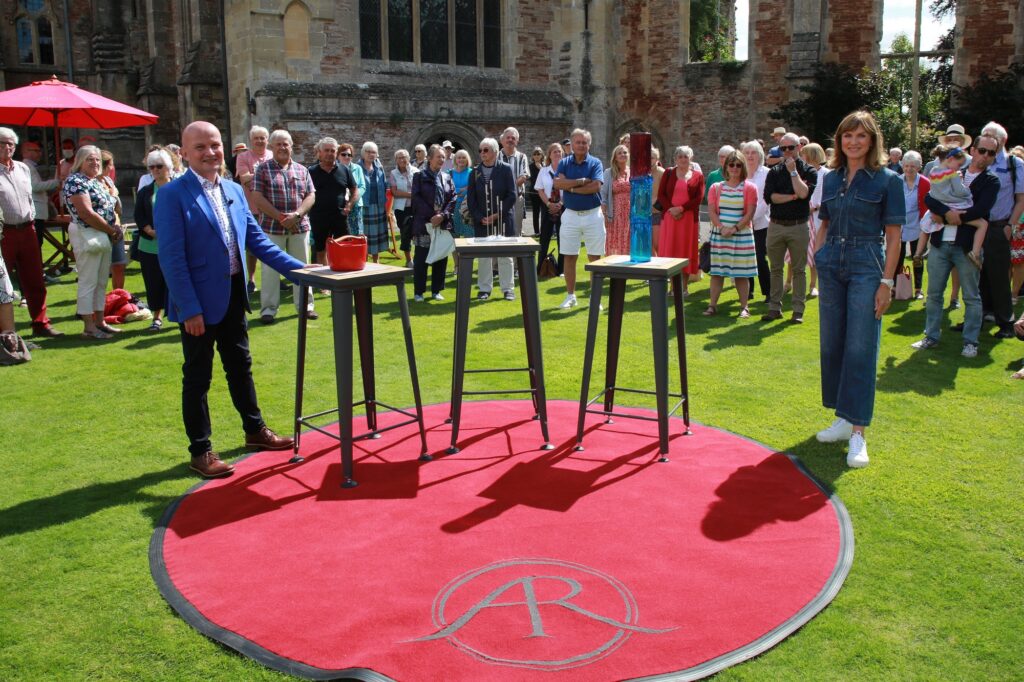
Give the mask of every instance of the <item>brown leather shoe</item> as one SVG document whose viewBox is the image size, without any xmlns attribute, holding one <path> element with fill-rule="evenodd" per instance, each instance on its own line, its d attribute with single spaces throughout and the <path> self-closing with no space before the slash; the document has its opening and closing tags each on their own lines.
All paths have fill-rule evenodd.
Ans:
<svg viewBox="0 0 1024 682">
<path fill-rule="evenodd" d="M 781 311 L 770 310 L 760 318 L 763 321 L 770 321 L 782 319 L 782 315 Z"/>
<path fill-rule="evenodd" d="M 190 463 L 189 468 L 196 472 L 205 478 L 216 478 L 230 475 L 234 471 L 234 466 L 221 460 L 217 454 L 211 451 L 207 451 L 206 453 L 192 458 Z"/>
<path fill-rule="evenodd" d="M 246 434 L 245 445 L 251 448 L 263 450 L 284 450 L 292 448 L 294 444 L 294 439 L 290 437 L 282 437 L 277 434 L 264 425 L 259 432 L 252 434 Z"/>
</svg>

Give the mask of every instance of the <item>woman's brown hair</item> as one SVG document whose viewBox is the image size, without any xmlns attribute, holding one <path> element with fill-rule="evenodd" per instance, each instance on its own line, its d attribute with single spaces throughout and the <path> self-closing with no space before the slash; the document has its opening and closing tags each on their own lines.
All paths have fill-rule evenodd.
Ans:
<svg viewBox="0 0 1024 682">
<path fill-rule="evenodd" d="M 842 149 L 842 134 L 861 128 L 867 132 L 871 140 L 871 145 L 865 157 L 865 165 L 869 170 L 876 171 L 885 165 L 887 158 L 887 154 L 882 133 L 872 114 L 867 111 L 862 110 L 849 113 L 842 121 L 837 128 L 833 139 L 835 147 L 833 156 L 828 163 L 829 169 L 837 169 L 847 165 L 847 159 Z"/>
<path fill-rule="evenodd" d="M 734 151 L 728 154 L 724 160 L 721 169 L 725 181 L 729 181 L 729 176 L 727 168 L 730 162 L 738 162 L 740 166 L 740 178 L 741 182 L 747 180 L 748 176 L 746 161 L 745 157 L 741 155 L 739 151 Z"/>
</svg>

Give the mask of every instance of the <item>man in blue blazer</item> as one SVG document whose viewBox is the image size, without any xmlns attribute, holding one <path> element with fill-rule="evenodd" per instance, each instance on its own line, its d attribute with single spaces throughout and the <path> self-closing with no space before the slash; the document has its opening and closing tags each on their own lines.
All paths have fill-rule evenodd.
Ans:
<svg viewBox="0 0 1024 682">
<path fill-rule="evenodd" d="M 191 457 L 190 468 L 207 478 L 230 475 L 234 465 L 223 462 L 213 450 L 207 396 L 212 377 L 214 346 L 220 352 L 232 401 L 241 417 L 247 447 L 269 450 L 284 450 L 293 447 L 293 439 L 280 437 L 266 426 L 258 406 L 251 370 L 246 313 L 250 311 L 246 289 L 246 249 L 284 275 L 305 265 L 280 249 L 267 238 L 253 218 L 241 186 L 220 176 L 224 155 L 220 132 L 211 123 L 199 121 L 187 125 L 182 136 L 182 154 L 190 169 L 160 190 L 154 213 L 160 263 L 168 288 L 167 319 L 179 323 L 184 357 L 183 369 L 182 411 Z"/>
</svg>

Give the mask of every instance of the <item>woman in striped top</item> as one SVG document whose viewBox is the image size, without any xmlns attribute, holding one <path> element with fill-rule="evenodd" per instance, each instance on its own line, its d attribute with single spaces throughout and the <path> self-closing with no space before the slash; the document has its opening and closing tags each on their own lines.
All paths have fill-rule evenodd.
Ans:
<svg viewBox="0 0 1024 682">
<path fill-rule="evenodd" d="M 717 314 L 717 304 L 726 277 L 732 277 L 740 299 L 740 318 L 749 318 L 748 305 L 750 278 L 757 275 L 755 243 L 751 226 L 757 203 L 757 187 L 747 179 L 747 170 L 744 158 L 736 150 L 726 157 L 722 167 L 724 180 L 713 185 L 708 195 L 709 211 L 712 228 L 710 243 L 711 274 L 709 307 L 702 314 L 709 316 Z"/>
</svg>

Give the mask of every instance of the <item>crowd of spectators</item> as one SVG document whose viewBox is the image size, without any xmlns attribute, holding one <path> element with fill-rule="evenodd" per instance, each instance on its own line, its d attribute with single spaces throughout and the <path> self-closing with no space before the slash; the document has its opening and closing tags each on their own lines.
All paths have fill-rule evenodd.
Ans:
<svg viewBox="0 0 1024 682">
<path fill-rule="evenodd" d="M 837 410 L 837 421 L 822 438 L 862 434 L 848 461 L 867 463 L 862 429 L 870 420 L 870 398 L 843 385 L 844 343 L 877 345 L 875 324 L 851 325 L 849 308 L 861 294 L 880 320 L 883 295 L 925 302 L 926 324 L 915 351 L 939 346 L 946 312 L 963 304 L 963 321 L 951 327 L 962 335 L 962 356 L 976 357 L 984 322 L 992 323 L 995 339 L 1024 335 L 1024 324 L 1014 313 L 1024 286 L 1024 148 L 1007 149 L 1008 131 L 993 121 L 972 136 L 955 123 L 926 150 L 884 149 L 873 118 L 850 115 L 831 140 L 816 142 L 778 126 L 770 140 L 732 140 L 718 148 L 717 165 L 705 175 L 689 145 L 676 146 L 666 167 L 654 148 L 653 254 L 688 259 L 683 294 L 702 268 L 711 279 L 705 316 L 718 315 L 727 282 L 732 280 L 738 299 L 737 319 L 750 318 L 756 281 L 766 309 L 761 321 L 783 320 L 787 294 L 790 323 L 802 324 L 808 300 L 821 296 L 823 399 Z M 254 125 L 246 142 L 235 145 L 221 172 L 241 184 L 250 209 L 268 239 L 297 260 L 324 264 L 327 239 L 363 234 L 373 262 L 389 251 L 413 272 L 414 301 L 443 301 L 448 258 L 428 262 L 432 233 L 448 229 L 457 237 L 536 235 L 541 245 L 537 271 L 564 277 L 566 293 L 559 309 L 575 308 L 577 260 L 584 245 L 589 259 L 629 253 L 631 177 L 628 134 L 618 141 L 604 163 L 591 152 L 591 133 L 577 128 L 565 140 L 538 141 L 521 152 L 519 130 L 509 126 L 496 138 L 484 137 L 476 150 L 458 149 L 450 142 L 396 150 L 386 167 L 373 140 L 354 146 L 325 136 L 315 144 L 316 162 L 308 166 L 295 160 L 291 133 Z M 46 277 L 41 267 L 42 221 L 52 192 L 70 217 L 69 235 L 78 271 L 77 309 L 86 339 L 106 339 L 121 331 L 102 315 L 107 284 L 123 289 L 127 253 L 114 156 L 83 138 L 78 146 L 67 139 L 53 179 L 40 177 L 38 144 L 21 144 L 21 162 L 13 159 L 19 141 L 14 131 L 0 127 L 0 207 L 6 219 L 0 275 L 0 333 L 13 332 L 11 269 L 16 271 L 36 336 L 60 336 L 46 315 Z M 148 148 L 134 206 L 136 233 L 129 255 L 140 263 L 153 332 L 162 329 L 167 293 L 155 244 L 159 239 L 153 208 L 162 187 L 187 172 L 176 145 Z M 515 273 L 511 259 L 478 259 L 476 300 L 491 299 L 496 275 L 502 299 L 515 300 Z M 261 271 L 259 318 L 273 325 L 280 307 L 280 276 L 266 264 Z M 297 313 L 316 320 L 313 294 L 292 286 Z M 855 283 L 857 266 L 881 281 L 876 287 Z M 255 260 L 248 256 L 248 296 L 256 295 Z M 546 260 L 556 264 L 552 272 L 541 269 Z M 707 215 L 702 239 L 701 207 Z M 943 298 L 952 278 L 951 298 Z"/>
</svg>

